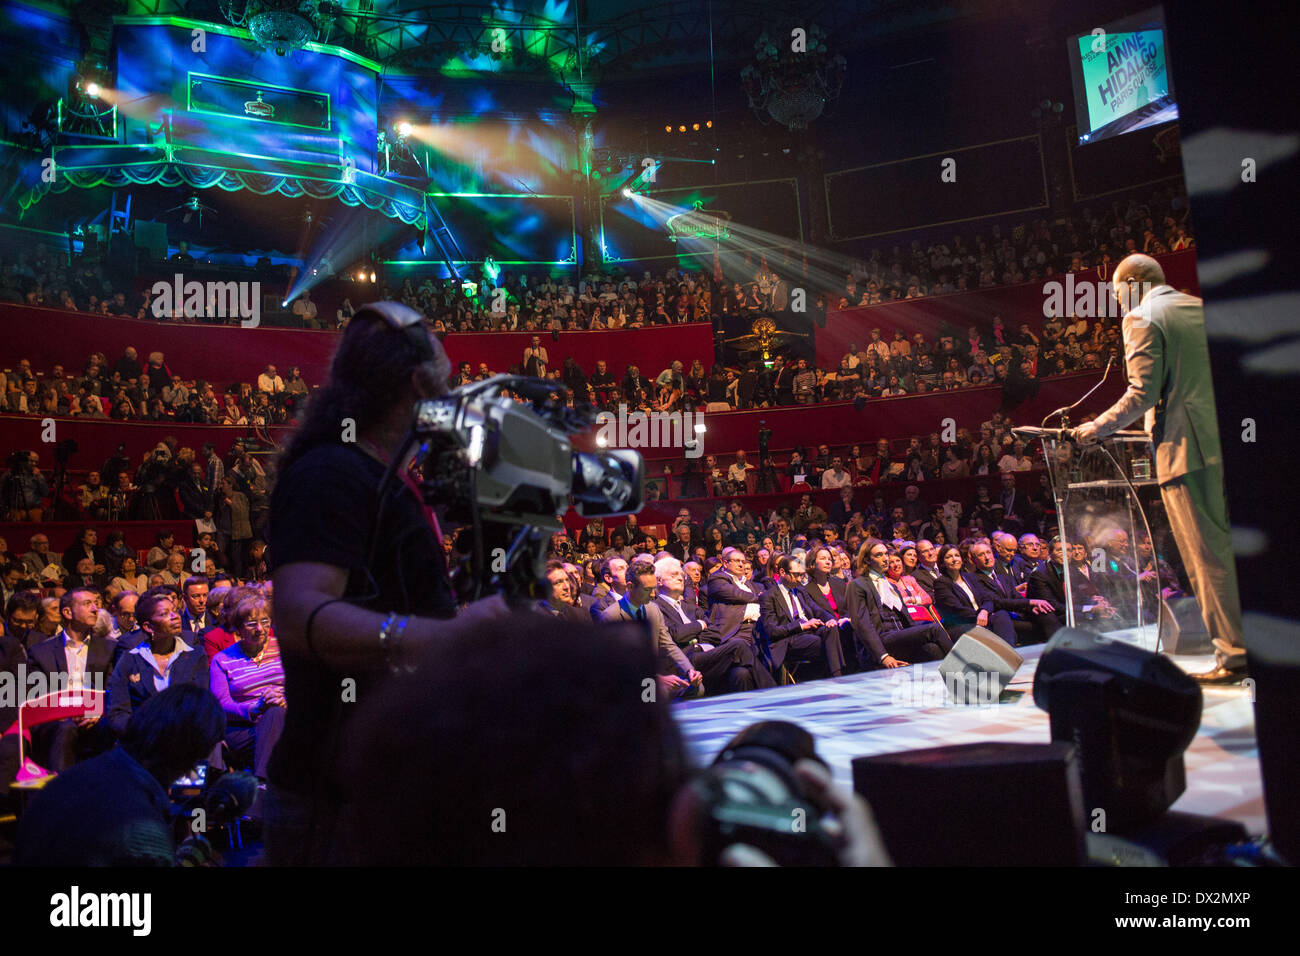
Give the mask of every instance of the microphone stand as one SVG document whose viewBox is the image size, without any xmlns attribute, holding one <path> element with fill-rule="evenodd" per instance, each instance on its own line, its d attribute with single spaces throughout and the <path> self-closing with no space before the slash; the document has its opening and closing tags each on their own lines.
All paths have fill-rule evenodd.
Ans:
<svg viewBox="0 0 1300 956">
<path fill-rule="evenodd" d="M 1110 357 L 1108 361 L 1102 379 L 1091 389 L 1071 405 L 1058 408 L 1044 417 L 1039 427 L 1046 430 L 1048 420 L 1060 415 L 1060 424 L 1059 429 L 1063 440 L 1066 433 L 1070 431 L 1069 413 L 1079 406 L 1104 385 L 1114 364 L 1114 358 Z"/>
</svg>

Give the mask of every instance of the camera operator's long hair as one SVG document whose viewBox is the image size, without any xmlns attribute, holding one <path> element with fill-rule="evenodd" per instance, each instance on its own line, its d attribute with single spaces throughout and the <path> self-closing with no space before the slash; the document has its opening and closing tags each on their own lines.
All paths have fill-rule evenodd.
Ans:
<svg viewBox="0 0 1300 956">
<path fill-rule="evenodd" d="M 308 400 L 304 416 L 283 452 L 279 464 L 280 469 L 284 469 L 318 445 L 342 442 L 343 419 L 353 419 L 358 435 L 379 419 L 408 388 L 412 372 L 426 360 L 415 340 L 363 307 L 348 325 L 334 354 L 327 383 L 315 391 Z M 430 341 L 434 356 L 449 371 L 448 360 L 440 344 Z"/>
</svg>

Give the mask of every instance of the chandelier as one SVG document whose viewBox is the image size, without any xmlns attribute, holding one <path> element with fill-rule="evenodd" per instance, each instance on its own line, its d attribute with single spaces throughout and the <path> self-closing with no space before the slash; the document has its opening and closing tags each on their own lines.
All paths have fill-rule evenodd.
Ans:
<svg viewBox="0 0 1300 956">
<path fill-rule="evenodd" d="M 219 6 L 224 16 L 232 25 L 245 27 L 258 45 L 279 55 L 301 48 L 318 37 L 321 26 L 330 20 L 332 11 L 328 4 L 318 5 L 310 0 L 220 0 Z"/>
<path fill-rule="evenodd" d="M 827 103 L 839 96 L 845 74 L 846 60 L 841 54 L 830 55 L 825 44 L 825 32 L 815 24 L 809 27 L 798 50 L 791 30 L 771 36 L 764 31 L 755 43 L 755 62 L 741 70 L 741 79 L 751 107 L 762 121 L 765 114 L 791 131 L 804 129 L 821 115 Z"/>
</svg>

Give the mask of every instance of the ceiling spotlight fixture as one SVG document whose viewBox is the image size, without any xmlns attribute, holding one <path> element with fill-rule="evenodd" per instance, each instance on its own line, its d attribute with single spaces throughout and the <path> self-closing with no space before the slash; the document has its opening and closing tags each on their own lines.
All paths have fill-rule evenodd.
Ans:
<svg viewBox="0 0 1300 956">
<path fill-rule="evenodd" d="M 672 129 L 672 128 L 671 124 L 665 126 L 665 131 L 671 133 Z"/>
<path fill-rule="evenodd" d="M 400 136 L 405 137 L 409 136 L 412 131 L 412 126 L 409 121 L 401 120 L 395 124 L 395 127 Z"/>
<path fill-rule="evenodd" d="M 372 271 L 369 276 L 369 281 L 374 284 L 377 280 L 376 272 Z"/>
<path fill-rule="evenodd" d="M 712 120 L 708 120 L 705 124 L 707 128 L 712 128 L 713 125 Z"/>
<path fill-rule="evenodd" d="M 92 81 L 85 86 L 85 94 L 91 98 L 98 98 L 101 93 L 101 88 L 98 83 Z"/>
<path fill-rule="evenodd" d="M 683 133 L 686 131 L 686 127 L 683 123 L 683 125 L 679 125 L 678 130 L 678 131 Z"/>
<path fill-rule="evenodd" d="M 695 131 L 699 131 L 700 129 L 700 124 L 697 122 L 692 125 L 692 130 Z"/>
</svg>

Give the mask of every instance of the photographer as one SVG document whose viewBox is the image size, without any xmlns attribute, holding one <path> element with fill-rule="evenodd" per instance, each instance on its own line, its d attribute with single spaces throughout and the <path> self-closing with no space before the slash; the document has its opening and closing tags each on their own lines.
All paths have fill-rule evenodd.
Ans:
<svg viewBox="0 0 1300 956">
<path fill-rule="evenodd" d="M 225 721 L 218 701 L 207 689 L 179 683 L 153 696 L 134 713 L 118 747 L 67 770 L 49 783 L 34 799 L 22 817 L 13 862 L 20 866 L 170 866 L 176 863 L 167 787 L 201 761 L 222 737 Z"/>
<path fill-rule="evenodd" d="M 49 486 L 37 467 L 36 453 L 20 450 L 12 453 L 7 460 L 9 471 L 0 481 L 0 510 L 7 520 L 40 522 L 44 514 L 43 501 L 49 491 Z"/>
<path fill-rule="evenodd" d="M 451 367 L 439 340 L 422 324 L 420 313 L 395 303 L 377 303 L 359 309 L 344 332 L 333 359 L 329 380 L 312 396 L 301 423 L 283 453 L 271 505 L 269 549 L 275 594 L 273 619 L 284 665 L 287 708 L 284 731 L 270 761 L 265 816 L 267 860 L 271 865 L 345 863 L 357 856 L 340 817 L 343 808 L 341 734 L 358 702 L 367 700 L 386 671 L 401 669 L 411 655 L 457 628 L 447 622 L 456 613 L 456 599 L 450 584 L 437 517 L 424 503 L 405 462 L 394 463 L 398 478 L 381 501 L 380 489 L 393 455 L 402 447 L 417 401 L 445 394 Z M 471 620 L 505 612 L 505 601 L 491 598 L 468 606 L 463 616 Z"/>
</svg>

